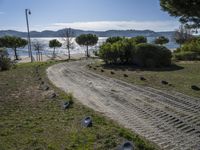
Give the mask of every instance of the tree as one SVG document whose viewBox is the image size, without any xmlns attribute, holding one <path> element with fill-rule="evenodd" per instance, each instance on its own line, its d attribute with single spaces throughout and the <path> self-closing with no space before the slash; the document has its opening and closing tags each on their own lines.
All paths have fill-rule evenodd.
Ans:
<svg viewBox="0 0 200 150">
<path fill-rule="evenodd" d="M 1 38 L 0 37 L 0 42 L 2 47 L 10 48 L 14 50 L 15 55 L 15 59 L 18 60 L 19 60 L 18 57 L 17 52 L 17 48 L 25 47 L 28 43 L 27 40 L 23 39 L 19 37 L 11 36 L 5 36 Z"/>
<path fill-rule="evenodd" d="M 68 51 L 68 59 L 72 59 L 71 58 L 70 50 L 74 48 L 74 44 L 73 40 L 74 34 L 73 30 L 71 28 L 68 28 L 64 29 L 61 35 L 62 40 L 64 41 L 64 45 L 65 45 Z"/>
<path fill-rule="evenodd" d="M 61 47 L 62 46 L 62 42 L 61 44 L 57 39 L 52 39 L 54 40 L 50 40 L 49 43 L 49 47 L 54 49 L 53 52 L 53 58 L 55 58 L 55 50 L 57 47 Z M 38 46 L 39 46 L 39 45 L 38 44 Z"/>
<path fill-rule="evenodd" d="M 40 42 L 37 40 L 35 40 L 32 44 L 35 51 L 37 51 L 39 53 L 43 50 L 44 50 L 45 45 Z"/>
<path fill-rule="evenodd" d="M 186 26 L 182 25 L 181 25 L 179 29 L 180 30 L 177 30 L 174 34 L 174 38 L 176 42 L 176 43 L 180 44 L 180 48 L 181 46 L 181 45 L 190 40 L 193 38 L 192 34 L 190 29 L 184 27 Z"/>
<path fill-rule="evenodd" d="M 159 36 L 161 37 L 156 38 L 154 42 L 156 44 L 163 45 L 169 43 L 169 39 L 163 36 Z"/>
<path fill-rule="evenodd" d="M 162 8 L 162 10 L 167 11 L 171 16 L 180 17 L 180 19 L 179 19 L 181 23 L 186 24 L 190 27 L 193 28 L 199 28 L 200 26 L 200 1 L 198 0 L 160 0 L 160 4 Z"/>
<path fill-rule="evenodd" d="M 143 36 L 138 36 L 131 38 L 135 44 L 147 43 L 147 38 Z"/>
<path fill-rule="evenodd" d="M 35 40 L 32 44 L 35 51 L 38 51 L 36 53 L 36 57 L 37 61 L 41 61 L 42 59 L 42 52 L 40 51 L 44 50 L 45 45 L 40 42 L 37 40 Z"/>
<path fill-rule="evenodd" d="M 119 41 L 123 40 L 123 38 L 118 36 L 116 37 L 109 37 L 106 41 L 106 43 L 108 43 L 112 44 Z"/>
<path fill-rule="evenodd" d="M 98 37 L 96 35 L 90 34 L 83 34 L 81 35 L 76 38 L 76 42 L 80 45 L 85 46 L 87 47 L 86 54 L 88 58 L 89 56 L 88 48 L 89 46 L 93 46 L 96 45 L 98 41 Z"/>
</svg>

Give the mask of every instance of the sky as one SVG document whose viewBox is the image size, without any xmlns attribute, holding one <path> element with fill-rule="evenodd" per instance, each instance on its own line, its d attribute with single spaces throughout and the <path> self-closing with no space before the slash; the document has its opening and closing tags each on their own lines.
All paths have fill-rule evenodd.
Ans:
<svg viewBox="0 0 200 150">
<path fill-rule="evenodd" d="M 29 15 L 30 30 L 40 31 L 47 30 L 58 30 L 64 28 L 72 28 L 86 30 L 94 30 L 99 31 L 112 30 L 125 30 L 130 29 L 141 30 L 145 30 L 147 29 L 157 31 L 173 31 L 179 27 L 178 18 L 171 17 L 168 13 L 162 11 L 159 4 L 159 0 L 0 0 L 0 30 L 11 30 L 26 31 L 25 9 L 31 9 L 31 15 Z"/>
</svg>

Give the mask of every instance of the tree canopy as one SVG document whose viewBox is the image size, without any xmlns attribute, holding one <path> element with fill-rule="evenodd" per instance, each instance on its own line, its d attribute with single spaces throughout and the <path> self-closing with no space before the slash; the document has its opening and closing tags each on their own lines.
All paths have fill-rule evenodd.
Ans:
<svg viewBox="0 0 200 150">
<path fill-rule="evenodd" d="M 54 39 L 49 41 L 49 46 L 50 48 L 54 48 L 53 55 L 54 58 L 55 56 L 55 50 L 57 47 L 61 47 L 62 46 L 62 42 L 61 44 L 57 39 Z"/>
<path fill-rule="evenodd" d="M 96 35 L 90 34 L 83 34 L 81 35 L 76 38 L 76 42 L 80 45 L 82 46 L 86 46 L 87 48 L 87 52 L 86 50 L 87 54 L 87 57 L 89 57 L 88 46 L 92 46 L 96 45 L 98 41 L 98 37 Z"/>
<path fill-rule="evenodd" d="M 169 39 L 163 36 L 159 36 L 161 37 L 156 38 L 154 42 L 156 43 L 154 44 L 158 44 L 161 45 L 169 43 Z"/>
<path fill-rule="evenodd" d="M 18 60 L 17 49 L 17 48 L 24 47 L 28 44 L 27 40 L 23 39 L 19 37 L 11 36 L 5 36 L 0 38 L 0 42 L 2 47 L 11 48 L 14 50 L 15 55 L 15 59 Z"/>
<path fill-rule="evenodd" d="M 180 17 L 180 22 L 184 24 L 188 25 L 188 27 L 195 28 L 199 28 L 200 26 L 200 1 L 198 0 L 160 0 L 160 4 L 162 8 L 162 10 L 167 11 L 171 16 Z"/>
</svg>

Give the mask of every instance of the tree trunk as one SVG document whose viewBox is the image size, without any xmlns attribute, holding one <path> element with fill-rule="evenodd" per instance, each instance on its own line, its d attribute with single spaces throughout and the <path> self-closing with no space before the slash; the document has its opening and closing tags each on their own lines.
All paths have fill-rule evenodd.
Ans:
<svg viewBox="0 0 200 150">
<path fill-rule="evenodd" d="M 88 46 L 87 44 L 87 57 L 89 57 Z"/>
<path fill-rule="evenodd" d="M 68 47 L 68 57 L 69 61 L 71 58 L 70 53 L 70 49 Z"/>
<path fill-rule="evenodd" d="M 53 57 L 54 59 L 55 57 L 55 48 L 54 46 Z"/>
<path fill-rule="evenodd" d="M 17 53 L 17 49 L 15 48 L 14 47 L 15 59 L 15 60 L 19 60 L 18 57 Z"/>
</svg>

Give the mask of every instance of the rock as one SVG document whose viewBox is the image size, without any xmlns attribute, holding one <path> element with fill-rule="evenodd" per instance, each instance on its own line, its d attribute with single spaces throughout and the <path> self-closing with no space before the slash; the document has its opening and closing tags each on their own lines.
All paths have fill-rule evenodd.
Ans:
<svg viewBox="0 0 200 150">
<path fill-rule="evenodd" d="M 57 94 L 52 90 L 50 91 L 49 91 L 45 93 L 45 97 L 49 99 L 53 99 L 57 97 Z"/>
<path fill-rule="evenodd" d="M 101 72 L 104 72 L 103 68 L 102 70 L 101 68 Z"/>
<path fill-rule="evenodd" d="M 95 70 L 97 70 L 97 68 L 92 68 Z"/>
<path fill-rule="evenodd" d="M 88 127 L 92 127 L 92 121 L 91 117 L 87 117 L 83 119 L 81 123 L 83 125 L 81 126 Z"/>
<path fill-rule="evenodd" d="M 127 141 L 123 143 L 118 150 L 134 150 L 135 149 L 133 143 L 129 141 Z"/>
<path fill-rule="evenodd" d="M 67 103 L 66 101 L 63 105 L 64 110 L 65 109 L 69 108 L 70 104 L 69 100 Z"/>
<path fill-rule="evenodd" d="M 128 77 L 128 75 L 126 74 L 124 74 L 124 77 Z"/>
<path fill-rule="evenodd" d="M 166 85 L 170 84 L 166 81 L 162 80 L 161 83 L 165 85 Z"/>
<path fill-rule="evenodd" d="M 41 77 L 37 77 L 36 80 L 39 81 L 43 79 Z"/>
<path fill-rule="evenodd" d="M 112 70 L 111 73 L 112 75 L 115 74 Z"/>
<path fill-rule="evenodd" d="M 49 86 L 48 86 L 45 84 L 41 84 L 39 87 L 39 89 L 45 91 L 49 90 Z"/>
<path fill-rule="evenodd" d="M 143 77 L 140 77 L 141 82 L 142 81 L 146 81 L 147 80 Z"/>
<path fill-rule="evenodd" d="M 196 86 L 197 85 L 192 85 L 191 88 L 196 91 L 200 91 L 200 87 Z"/>
</svg>

